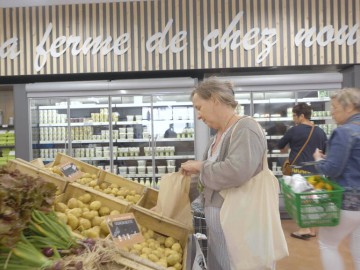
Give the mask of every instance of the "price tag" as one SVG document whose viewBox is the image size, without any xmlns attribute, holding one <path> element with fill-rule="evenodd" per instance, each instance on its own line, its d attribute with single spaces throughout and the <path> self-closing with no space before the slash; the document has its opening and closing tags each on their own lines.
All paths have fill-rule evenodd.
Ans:
<svg viewBox="0 0 360 270">
<path fill-rule="evenodd" d="M 133 213 L 125 213 L 127 214 L 116 215 L 112 215 L 107 217 L 107 224 L 113 239 L 120 247 L 130 246 L 131 245 L 142 242 L 145 240 L 143 236 L 140 231 L 140 230 Z"/>
<path fill-rule="evenodd" d="M 65 176 L 75 180 L 75 179 L 82 178 L 80 177 L 84 174 L 76 167 L 76 165 L 70 162 L 68 162 L 61 165 L 60 168 L 62 172 Z"/>
</svg>

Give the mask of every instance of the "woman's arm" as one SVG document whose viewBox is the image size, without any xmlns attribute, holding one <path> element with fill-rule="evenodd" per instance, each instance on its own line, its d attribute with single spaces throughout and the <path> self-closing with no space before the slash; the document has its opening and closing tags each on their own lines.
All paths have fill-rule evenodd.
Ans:
<svg viewBox="0 0 360 270">
<path fill-rule="evenodd" d="M 342 174 L 345 167 L 350 156 L 351 150 L 351 136 L 346 128 L 336 128 L 332 134 L 329 142 L 329 146 L 326 153 L 326 159 L 320 160 L 314 167 L 321 173 L 330 177 L 335 178 Z M 314 160 L 319 159 L 320 156 L 314 154 Z"/>
</svg>

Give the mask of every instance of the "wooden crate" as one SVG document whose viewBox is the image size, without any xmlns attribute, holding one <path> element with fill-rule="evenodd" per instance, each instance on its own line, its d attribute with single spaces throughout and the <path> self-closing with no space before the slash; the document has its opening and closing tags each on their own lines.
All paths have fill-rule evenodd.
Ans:
<svg viewBox="0 0 360 270">
<path fill-rule="evenodd" d="M 103 181 L 104 182 L 112 184 L 116 184 L 120 186 L 121 187 L 125 187 L 131 190 L 135 190 L 136 192 L 137 193 L 141 195 L 145 194 L 147 187 L 137 182 L 130 180 L 127 179 L 115 174 L 102 170 L 101 171 L 99 175 L 99 183 L 100 185 Z"/>
<path fill-rule="evenodd" d="M 87 193 L 91 194 L 92 199 L 100 201 L 102 204 L 102 206 L 106 206 L 113 210 L 117 210 L 121 213 L 127 213 L 130 209 L 130 204 L 125 201 L 117 199 L 110 195 L 106 194 L 85 186 L 75 183 L 69 183 L 66 188 L 65 192 L 56 198 L 56 202 L 62 202 L 66 204 L 70 198 L 77 198 L 82 195 Z"/>
<path fill-rule="evenodd" d="M 183 270 L 186 270 L 187 254 L 188 238 L 192 231 L 191 229 L 183 227 L 176 222 L 170 219 L 163 217 L 138 206 L 134 205 L 129 209 L 134 215 L 137 221 L 140 225 L 152 230 L 156 233 L 166 236 L 170 236 L 179 241 L 183 249 L 183 256 L 182 260 Z"/>
<path fill-rule="evenodd" d="M 30 160 L 30 164 L 34 165 L 35 166 L 40 168 L 44 168 L 45 166 L 45 165 L 42 159 L 40 158 L 36 158 L 38 159 L 35 159 L 31 161 Z"/>
<path fill-rule="evenodd" d="M 66 189 L 67 186 L 69 182 L 67 181 L 62 177 L 61 176 L 50 173 L 43 170 L 30 164 L 30 163 L 23 160 L 15 159 L 16 160 L 12 160 L 7 163 L 7 167 L 10 171 L 14 171 L 17 170 L 24 174 L 34 177 L 39 177 L 43 179 L 44 181 L 53 183 L 54 184 L 58 187 L 58 191 L 59 193 L 63 193 Z"/>
<path fill-rule="evenodd" d="M 145 193 L 140 200 L 134 207 L 139 209 L 143 209 L 143 211 L 148 213 L 151 215 L 158 216 L 156 217 L 161 218 L 172 222 L 178 225 L 179 226 L 184 228 L 190 231 L 193 231 L 193 227 L 189 227 L 188 225 L 181 223 L 181 222 L 168 217 L 165 217 L 151 210 L 153 208 L 156 206 L 158 197 L 159 191 L 151 188 L 148 188 Z"/>
<path fill-rule="evenodd" d="M 151 188 L 147 188 L 144 195 L 141 198 L 137 205 L 146 209 L 151 209 L 156 206 L 158 197 L 158 190 Z"/>
<path fill-rule="evenodd" d="M 79 170 L 83 171 L 82 172 L 99 175 L 101 170 L 98 168 L 87 163 L 81 161 L 77 159 L 70 156 L 66 155 L 62 153 L 57 153 L 56 157 L 52 165 L 53 166 L 55 166 L 66 163 L 67 162 L 71 162 L 77 166 Z"/>
</svg>

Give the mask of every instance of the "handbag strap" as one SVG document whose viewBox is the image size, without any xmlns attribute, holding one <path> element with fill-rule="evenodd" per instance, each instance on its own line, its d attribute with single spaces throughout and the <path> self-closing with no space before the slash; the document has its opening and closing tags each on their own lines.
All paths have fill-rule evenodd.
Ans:
<svg viewBox="0 0 360 270">
<path fill-rule="evenodd" d="M 249 116 L 243 116 L 245 117 L 241 117 L 234 125 L 231 132 L 230 138 L 230 142 L 231 144 L 232 137 L 237 125 L 238 125 L 239 122 L 244 119 L 250 119 L 254 121 L 259 129 L 260 133 L 263 133 L 262 127 L 261 126 L 256 120 Z M 266 148 L 265 152 L 263 156 L 263 163 L 262 170 L 264 170 L 264 168 L 268 168 L 267 151 L 267 145 L 266 143 Z"/>
<path fill-rule="evenodd" d="M 308 143 L 312 135 L 313 131 L 315 127 L 314 125 L 313 125 L 311 130 L 306 141 L 296 156 L 290 165 L 293 165 L 297 159 L 303 151 L 306 146 Z"/>
</svg>

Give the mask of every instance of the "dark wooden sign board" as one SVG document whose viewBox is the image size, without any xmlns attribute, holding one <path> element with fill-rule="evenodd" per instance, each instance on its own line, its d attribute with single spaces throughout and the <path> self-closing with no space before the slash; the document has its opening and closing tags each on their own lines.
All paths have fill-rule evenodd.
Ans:
<svg viewBox="0 0 360 270">
<path fill-rule="evenodd" d="M 59 166 L 63 174 L 67 177 L 71 179 L 75 180 L 79 178 L 83 175 L 83 172 L 80 171 L 74 163 L 70 162 L 65 162 L 67 163 L 62 164 Z"/>
<path fill-rule="evenodd" d="M 115 242 L 121 247 L 129 246 L 138 243 L 142 242 L 145 240 L 140 230 L 134 215 L 133 213 L 124 213 L 126 214 L 114 215 L 108 216 L 106 220 L 112 237 Z"/>
</svg>

